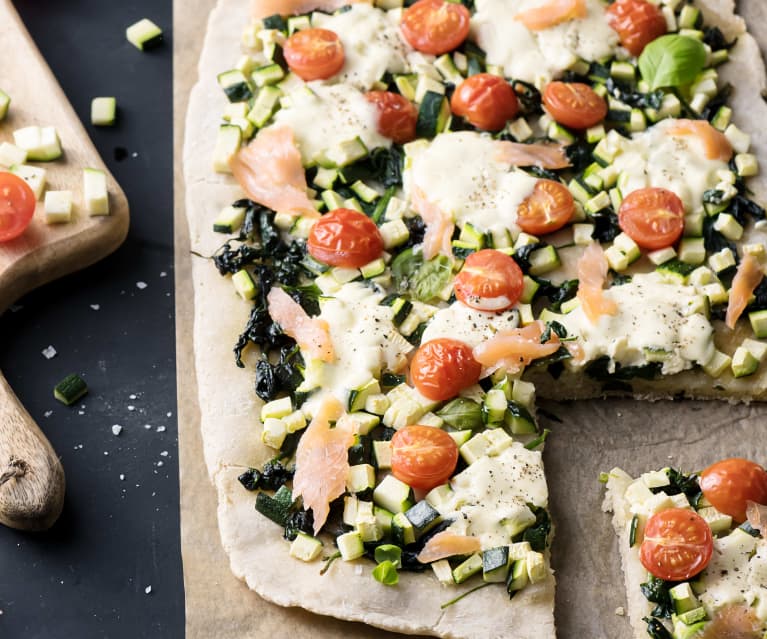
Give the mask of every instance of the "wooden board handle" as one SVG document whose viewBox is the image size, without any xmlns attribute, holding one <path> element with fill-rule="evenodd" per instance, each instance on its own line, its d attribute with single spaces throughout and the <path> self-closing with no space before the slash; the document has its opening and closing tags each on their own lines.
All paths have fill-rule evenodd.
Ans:
<svg viewBox="0 0 767 639">
<path fill-rule="evenodd" d="M 65 481 L 63 468 L 51 445 L 16 397 L 2 375 L 0 375 L 0 523 L 13 528 L 24 530 L 45 530 L 54 523 L 62 511 L 65 489 Z"/>
</svg>

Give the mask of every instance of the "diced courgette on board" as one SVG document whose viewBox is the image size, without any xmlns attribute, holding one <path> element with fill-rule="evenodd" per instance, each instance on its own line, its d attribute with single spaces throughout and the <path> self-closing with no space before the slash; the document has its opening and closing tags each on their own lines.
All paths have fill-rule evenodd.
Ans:
<svg viewBox="0 0 767 639">
<path fill-rule="evenodd" d="M 45 217 L 47 224 L 66 223 L 71 221 L 73 202 L 73 196 L 71 191 L 47 191 L 45 195 L 44 204 Z"/>
<path fill-rule="evenodd" d="M 112 97 L 95 97 L 91 103 L 91 123 L 95 126 L 111 126 L 115 124 L 117 107 L 116 98 Z"/>
<path fill-rule="evenodd" d="M 163 37 L 163 33 L 161 28 L 149 19 L 145 18 L 133 24 L 126 29 L 126 37 L 128 41 L 140 50 L 147 50 L 157 46 L 162 42 Z"/>
<path fill-rule="evenodd" d="M 103 170 L 90 168 L 85 168 L 83 171 L 83 195 L 84 209 L 92 216 L 96 216 L 109 215 L 109 200 L 106 175 Z"/>
<path fill-rule="evenodd" d="M 54 397 L 61 402 L 68 406 L 76 402 L 84 396 L 89 391 L 86 383 L 78 374 L 70 374 L 58 383 L 54 389 Z"/>
<path fill-rule="evenodd" d="M 27 159 L 30 161 L 38 161 L 43 162 L 56 160 L 61 157 L 62 153 L 61 145 L 57 131 L 54 126 L 47 126 L 43 127 L 32 125 L 13 131 L 14 144 L 27 152 Z"/>
</svg>

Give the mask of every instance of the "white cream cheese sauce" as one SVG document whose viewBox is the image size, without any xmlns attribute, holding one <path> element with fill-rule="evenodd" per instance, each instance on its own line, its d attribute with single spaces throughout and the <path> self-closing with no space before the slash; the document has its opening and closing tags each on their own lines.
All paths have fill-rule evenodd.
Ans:
<svg viewBox="0 0 767 639">
<path fill-rule="evenodd" d="M 334 31 L 339 37 L 344 47 L 345 61 L 342 70 L 328 81 L 347 83 L 363 91 L 370 90 L 375 82 L 379 81 L 387 71 L 391 73 L 405 73 L 409 70 L 406 58 L 411 48 L 402 38 L 398 22 L 387 12 L 367 4 L 353 4 L 349 10 L 329 17 L 323 14 L 318 22 L 322 28 Z"/>
<path fill-rule="evenodd" d="M 312 165 L 324 151 L 338 146 L 359 136 L 368 149 L 391 146 L 391 140 L 379 134 L 377 130 L 377 112 L 375 106 L 367 101 L 362 93 L 353 87 L 346 84 L 327 85 L 317 82 L 311 82 L 297 87 L 290 94 L 290 103 L 278 111 L 274 117 L 275 125 L 287 125 L 294 131 L 296 142 L 301 153 L 303 165 Z"/>
<path fill-rule="evenodd" d="M 544 475 L 541 452 L 529 451 L 518 441 L 498 455 L 481 457 L 451 480 L 452 493 L 450 498 L 437 508 L 444 518 L 455 519 L 449 528 L 452 532 L 480 537 L 483 550 L 511 543 L 516 526 L 534 523 L 535 517 L 527 503 L 544 508 L 548 503 L 548 493 Z"/>
<path fill-rule="evenodd" d="M 467 221 L 484 231 L 512 228 L 515 224 L 518 205 L 532 193 L 537 179 L 519 170 L 510 169 L 509 164 L 498 160 L 498 143 L 488 136 L 473 132 L 464 131 L 438 134 L 428 145 L 420 142 L 406 146 L 408 155 L 403 180 L 405 191 L 409 197 L 415 187 L 422 191 L 428 201 L 435 205 L 443 212 L 452 216 L 454 221 L 459 225 Z"/>
<path fill-rule="evenodd" d="M 587 13 L 584 18 L 570 20 L 546 29 L 535 31 L 528 30 L 515 16 L 530 9 L 538 8 L 545 4 L 545 0 L 476 0 L 476 12 L 472 19 L 472 37 L 485 52 L 488 64 L 503 66 L 505 76 L 530 82 L 541 88 L 580 59 L 593 61 L 612 56 L 618 44 L 618 37 L 615 31 L 608 26 L 605 14 L 605 4 L 599 0 L 586 0 Z"/>
<path fill-rule="evenodd" d="M 434 315 L 424 331 L 422 337 L 422 343 L 441 338 L 449 338 L 459 340 L 467 344 L 473 348 L 494 336 L 497 332 L 517 328 L 519 324 L 519 314 L 517 310 L 513 309 L 498 313 L 481 311 L 472 309 L 457 300 L 448 307 L 441 309 Z"/>
<path fill-rule="evenodd" d="M 572 334 L 578 336 L 585 355 L 584 363 L 606 355 L 623 365 L 640 366 L 649 363 L 648 352 L 653 353 L 652 361 L 662 351 L 662 374 L 674 374 L 698 364 L 705 365 L 714 354 L 713 327 L 703 314 L 690 312 L 700 299 L 695 287 L 671 283 L 663 279 L 661 275 L 655 272 L 635 275 L 629 283 L 605 289 L 604 296 L 617 304 L 618 312 L 615 316 L 602 315 L 596 324 L 592 324 L 580 306 L 557 319 Z"/>
<path fill-rule="evenodd" d="M 313 379 L 323 390 L 331 392 L 340 400 L 345 402 L 350 392 L 373 378 L 379 379 L 382 369 L 400 370 L 406 360 L 406 356 L 414 348 L 395 329 L 392 319 L 392 307 L 380 305 L 382 295 L 359 283 L 353 282 L 344 285 L 333 297 L 322 300 L 319 318 L 327 322 L 336 358 L 335 362 L 323 364 L 319 373 Z M 310 407 L 318 400 L 313 396 L 307 401 Z"/>
<path fill-rule="evenodd" d="M 642 132 L 633 134 L 632 139 L 620 143 L 619 152 L 612 165 L 625 175 L 618 179 L 624 197 L 638 188 L 657 187 L 668 189 L 678 195 L 684 204 L 686 212 L 693 213 L 704 210 L 702 199 L 704 191 L 714 188 L 719 181 L 717 171 L 728 170 L 726 161 L 706 158 L 702 140 L 696 135 L 670 135 L 669 130 L 678 122 L 674 119 L 666 119 Z"/>
</svg>

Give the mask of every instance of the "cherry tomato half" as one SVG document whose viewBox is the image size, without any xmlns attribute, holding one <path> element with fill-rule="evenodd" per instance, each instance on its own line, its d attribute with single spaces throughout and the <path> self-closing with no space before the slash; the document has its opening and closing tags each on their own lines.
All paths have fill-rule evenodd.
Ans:
<svg viewBox="0 0 767 639">
<path fill-rule="evenodd" d="M 497 250 L 491 249 L 484 249 L 468 255 L 454 282 L 454 289 L 457 299 L 468 307 L 484 311 L 500 311 L 508 309 L 518 302 L 523 290 L 524 283 L 522 271 L 513 258 Z"/>
<path fill-rule="evenodd" d="M 471 76 L 464 80 L 456 89 L 451 98 L 451 109 L 454 114 L 463 117 L 477 128 L 489 131 L 499 131 L 505 126 L 506 122 L 514 117 L 520 109 L 516 94 L 510 84 L 501 77 L 487 73 L 480 73 Z"/>
<path fill-rule="evenodd" d="M 310 232 L 307 243 L 310 255 L 317 260 L 330 265 L 352 268 L 358 268 L 379 257 L 383 251 L 384 242 L 376 223 L 362 213 L 351 209 L 339 208 L 324 215 L 315 223 Z"/>
<path fill-rule="evenodd" d="M 311 28 L 297 31 L 286 40 L 283 46 L 283 52 L 289 68 L 301 78 L 306 81 L 330 78 L 342 69 L 345 59 L 343 44 L 336 33 L 330 30 L 319 28 Z"/>
<path fill-rule="evenodd" d="M 684 229 L 684 206 L 679 197 L 667 189 L 651 187 L 636 190 L 628 194 L 621 203 L 618 214 L 620 228 L 642 248 L 656 250 L 670 246 L 678 240 Z"/>
<path fill-rule="evenodd" d="M 757 463 L 741 458 L 730 458 L 715 463 L 702 472 L 700 478 L 700 485 L 706 499 L 719 511 L 730 516 L 739 524 L 746 520 L 746 511 L 747 501 L 751 501 L 761 504 L 767 505 L 767 471 Z"/>
<path fill-rule="evenodd" d="M 563 227 L 572 217 L 575 212 L 575 201 L 568 188 L 560 182 L 547 179 L 539 179 L 536 183 L 532 194 L 523 201 L 518 208 L 516 224 L 525 232 L 535 235 L 540 235 L 553 232 Z"/>
<path fill-rule="evenodd" d="M 464 342 L 447 338 L 441 338 L 426 342 L 419 347 L 411 361 L 410 370 L 411 381 L 422 395 L 434 401 L 441 401 L 453 398 L 462 390 L 478 381 L 482 366 L 474 359 L 471 347 Z"/>
<path fill-rule="evenodd" d="M 594 126 L 604 120 L 608 109 L 606 101 L 601 97 L 589 86 L 583 83 L 554 81 L 549 83 L 544 90 L 542 100 L 544 105 L 552 117 L 562 125 L 576 129 L 583 129 Z"/>
<path fill-rule="evenodd" d="M 659 7 L 645 0 L 617 0 L 606 9 L 607 20 L 610 27 L 618 33 L 620 42 L 633 56 L 639 56 L 648 43 L 666 33 L 667 27 L 666 21 Z"/>
<path fill-rule="evenodd" d="M 429 490 L 446 482 L 455 470 L 458 458 L 458 446 L 447 432 L 435 427 L 420 425 L 409 425 L 396 432 L 391 441 L 391 465 L 394 476 L 412 487 L 424 490 Z"/>
<path fill-rule="evenodd" d="M 643 540 L 640 549 L 640 561 L 649 572 L 660 579 L 671 581 L 681 581 L 689 579 L 702 571 L 708 564 L 713 553 L 713 537 L 708 523 L 697 513 L 688 509 L 673 508 L 656 513 L 649 518 L 645 527 Z"/>
<path fill-rule="evenodd" d="M 470 28 L 470 14 L 468 9 L 461 4 L 444 0 L 420 0 L 403 11 L 401 22 L 401 31 L 406 41 L 416 50 L 433 55 L 442 55 L 458 47 L 468 36 Z"/>
<path fill-rule="evenodd" d="M 5 172 L 0 172 L 0 242 L 8 241 L 16 238 L 22 234 L 30 224 L 35 210 L 36 200 L 34 193 L 27 183 L 21 178 L 11 173 Z"/>
<path fill-rule="evenodd" d="M 402 95 L 387 91 L 370 91 L 365 96 L 368 101 L 375 105 L 378 111 L 378 132 L 398 144 L 404 144 L 415 139 L 416 135 L 416 127 L 418 112 L 414 105 Z"/>
</svg>

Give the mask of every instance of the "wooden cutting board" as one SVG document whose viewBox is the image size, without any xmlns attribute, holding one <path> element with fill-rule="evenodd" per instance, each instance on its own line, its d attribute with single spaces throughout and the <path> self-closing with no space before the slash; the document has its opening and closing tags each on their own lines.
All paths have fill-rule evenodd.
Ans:
<svg viewBox="0 0 767 639">
<path fill-rule="evenodd" d="M 12 100 L 9 114 L 0 124 L 0 142 L 12 140 L 12 131 L 27 125 L 52 125 L 57 129 L 65 155 L 54 162 L 32 164 L 46 169 L 48 189 L 73 191 L 75 205 L 72 223 L 47 226 L 40 201 L 31 225 L 19 239 L 0 244 L 0 314 L 8 309 L 15 300 L 35 288 L 98 261 L 116 249 L 126 237 L 129 223 L 129 211 L 126 197 L 106 168 L 62 90 L 27 32 L 9 0 L 0 0 L 0 87 Z M 0 372 L 0 523 L 19 529 L 38 530 L 48 528 L 57 519 L 63 505 L 64 473 L 59 460 L 45 436 L 16 397 Z M 85 166 L 107 171 L 111 215 L 103 217 L 91 217 L 82 210 L 82 170 Z M 13 335 L 1 335 L 0 339 L 11 340 Z"/>
</svg>

